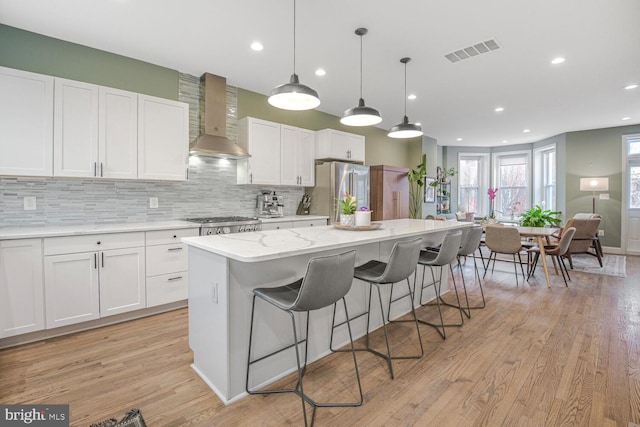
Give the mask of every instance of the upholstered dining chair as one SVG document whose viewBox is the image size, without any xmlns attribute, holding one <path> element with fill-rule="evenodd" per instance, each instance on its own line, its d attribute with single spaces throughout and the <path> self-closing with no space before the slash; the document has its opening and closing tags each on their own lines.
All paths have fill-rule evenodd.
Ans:
<svg viewBox="0 0 640 427">
<path fill-rule="evenodd" d="M 568 286 L 567 280 L 571 280 L 566 266 L 563 257 L 568 253 L 569 247 L 575 234 L 576 230 L 574 227 L 569 227 L 563 231 L 561 238 L 558 244 L 556 245 L 545 246 L 545 254 L 555 258 L 560 267 L 565 286 Z M 527 278 L 528 280 L 533 275 L 541 252 L 539 246 L 535 246 L 527 250 L 529 253 L 533 254 L 533 260 L 529 267 L 529 270 Z"/>
<path fill-rule="evenodd" d="M 577 254 L 588 254 L 597 258 L 600 266 L 603 267 L 602 255 L 603 257 L 602 248 L 598 236 L 598 232 L 601 221 L 601 217 L 596 214 L 576 214 L 574 217 L 569 219 L 563 228 L 563 230 L 574 227 L 576 231 L 570 244 L 566 255 L 571 269 L 573 269 L 573 264 L 572 255 Z M 563 232 L 559 237 L 562 237 Z"/>
<path fill-rule="evenodd" d="M 518 229 L 514 227 L 506 226 L 487 225 L 485 229 L 485 244 L 491 251 L 485 269 L 483 277 L 485 277 L 492 259 L 493 259 L 492 275 L 494 270 L 497 254 L 505 254 L 512 255 L 516 280 L 516 284 L 518 287 L 518 281 L 517 264 L 520 264 L 523 278 L 523 283 L 526 278 L 520 253 L 523 249 L 521 238 Z M 516 262 L 516 254 L 518 258 Z"/>
</svg>

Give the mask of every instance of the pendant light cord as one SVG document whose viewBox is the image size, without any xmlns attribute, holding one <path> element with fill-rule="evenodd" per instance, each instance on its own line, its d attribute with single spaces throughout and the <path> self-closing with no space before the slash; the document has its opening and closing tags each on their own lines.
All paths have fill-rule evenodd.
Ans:
<svg viewBox="0 0 640 427">
<path fill-rule="evenodd" d="M 361 43 L 360 50 L 360 99 L 362 99 L 363 87 L 363 37 L 364 36 L 360 35 L 360 45 Z"/>
<path fill-rule="evenodd" d="M 296 74 L 296 0 L 293 0 L 293 73 Z"/>
<path fill-rule="evenodd" d="M 407 98 L 407 64 L 405 61 L 404 66 L 404 115 L 406 118 L 407 114 L 407 102 L 406 104 Z"/>
</svg>

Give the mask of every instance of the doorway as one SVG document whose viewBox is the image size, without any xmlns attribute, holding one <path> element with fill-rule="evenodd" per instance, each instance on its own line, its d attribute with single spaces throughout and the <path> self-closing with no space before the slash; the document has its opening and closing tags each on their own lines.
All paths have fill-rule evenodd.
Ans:
<svg viewBox="0 0 640 427">
<path fill-rule="evenodd" d="M 622 235 L 622 245 L 623 253 L 631 255 L 640 255 L 640 134 L 623 136 L 623 151 L 624 155 L 623 164 L 624 175 L 623 188 L 624 207 L 622 211 L 623 215 L 622 222 L 624 228 Z"/>
</svg>

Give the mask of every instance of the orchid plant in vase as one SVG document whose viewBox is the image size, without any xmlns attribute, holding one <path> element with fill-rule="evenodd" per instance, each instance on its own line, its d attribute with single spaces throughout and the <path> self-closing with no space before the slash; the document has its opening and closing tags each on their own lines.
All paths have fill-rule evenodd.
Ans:
<svg viewBox="0 0 640 427">
<path fill-rule="evenodd" d="M 498 191 L 498 187 L 494 188 L 489 187 L 487 192 L 489 199 L 489 218 L 495 220 L 494 201 Z"/>
</svg>

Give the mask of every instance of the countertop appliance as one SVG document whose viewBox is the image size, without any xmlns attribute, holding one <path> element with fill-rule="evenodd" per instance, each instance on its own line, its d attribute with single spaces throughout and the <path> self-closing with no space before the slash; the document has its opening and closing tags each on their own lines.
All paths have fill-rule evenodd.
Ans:
<svg viewBox="0 0 640 427">
<path fill-rule="evenodd" d="M 357 203 L 357 209 L 364 207 L 370 208 L 370 173 L 369 166 L 340 162 L 327 162 L 316 165 L 315 171 L 315 187 L 311 188 L 307 188 L 309 195 L 313 202 L 310 207 L 309 213 L 313 215 L 325 215 L 329 216 L 331 222 L 339 222 L 339 214 L 337 200 L 344 197 L 347 191 L 351 195 L 355 196 Z"/>
<path fill-rule="evenodd" d="M 211 235 L 245 232 L 259 231 L 262 229 L 261 222 L 258 218 L 235 216 L 227 216 L 223 217 L 189 218 L 185 220 L 200 223 L 200 236 Z"/>
<path fill-rule="evenodd" d="M 276 195 L 275 191 L 271 192 L 266 190 L 257 196 L 256 208 L 257 216 L 260 218 L 272 218 L 283 217 L 284 199 L 282 195 Z"/>
</svg>

